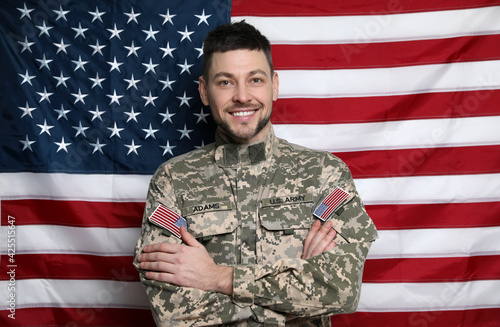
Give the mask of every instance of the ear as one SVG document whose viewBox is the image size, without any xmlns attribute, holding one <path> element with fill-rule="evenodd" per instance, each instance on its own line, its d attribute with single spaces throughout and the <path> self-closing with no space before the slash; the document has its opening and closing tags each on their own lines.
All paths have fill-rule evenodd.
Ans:
<svg viewBox="0 0 500 327">
<path fill-rule="evenodd" d="M 207 85 L 202 75 L 199 78 L 199 91 L 202 102 L 205 106 L 209 106 L 210 105 L 208 97 L 207 86 Z"/>
<path fill-rule="evenodd" d="M 273 101 L 275 101 L 278 99 L 279 91 L 279 78 L 277 72 L 274 72 L 273 77 L 272 83 L 273 85 Z"/>
</svg>

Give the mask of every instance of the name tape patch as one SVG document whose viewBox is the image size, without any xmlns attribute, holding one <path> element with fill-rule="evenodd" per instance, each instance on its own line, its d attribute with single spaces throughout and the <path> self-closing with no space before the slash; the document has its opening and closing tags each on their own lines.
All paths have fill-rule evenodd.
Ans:
<svg viewBox="0 0 500 327">
<path fill-rule="evenodd" d="M 323 221 L 325 221 L 329 216 L 349 195 L 349 193 L 338 187 L 336 187 L 322 202 L 316 209 L 313 214 L 314 215 Z"/>
<path fill-rule="evenodd" d="M 182 217 L 178 214 L 164 206 L 159 204 L 149 218 L 148 217 L 149 221 L 158 226 L 162 228 L 166 229 L 179 238 L 181 238 L 180 229 L 181 226 L 184 226 L 187 231 L 187 223 L 186 219 Z"/>
</svg>

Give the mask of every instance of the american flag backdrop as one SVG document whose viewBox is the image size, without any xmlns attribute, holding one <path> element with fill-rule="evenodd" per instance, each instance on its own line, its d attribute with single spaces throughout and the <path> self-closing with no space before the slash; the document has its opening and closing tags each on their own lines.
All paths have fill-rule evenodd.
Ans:
<svg viewBox="0 0 500 327">
<path fill-rule="evenodd" d="M 133 248 L 138 237 L 148 182 L 160 162 L 212 141 L 213 123 L 198 98 L 196 81 L 201 72 L 202 40 L 209 30 L 228 21 L 245 19 L 259 28 L 272 41 L 274 64 L 280 77 L 280 98 L 275 104 L 272 118 L 277 135 L 295 143 L 335 153 L 349 165 L 364 203 L 380 234 L 366 261 L 360 305 L 356 314 L 333 316 L 332 326 L 500 326 L 500 73 L 500 0 L 418 1 L 388 0 L 317 1 L 237 0 L 231 1 L 147 1 L 1 0 L 0 5 L 0 217 L 0 326 L 153 326 L 147 300 L 131 262 Z"/>
</svg>

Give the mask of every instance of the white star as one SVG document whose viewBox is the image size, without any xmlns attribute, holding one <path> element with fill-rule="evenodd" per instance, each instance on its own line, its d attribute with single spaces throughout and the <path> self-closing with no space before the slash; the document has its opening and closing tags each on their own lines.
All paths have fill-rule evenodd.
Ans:
<svg viewBox="0 0 500 327">
<path fill-rule="evenodd" d="M 169 43 L 168 41 L 167 46 L 168 47 L 163 48 L 159 48 L 164 51 L 163 57 L 161 58 L 163 58 L 168 55 L 172 57 L 173 59 L 173 55 L 172 52 L 177 49 L 175 48 L 170 48 Z"/>
<path fill-rule="evenodd" d="M 34 44 L 36 43 L 34 42 L 28 42 L 27 36 L 25 36 L 25 38 L 24 42 L 19 41 L 17 42 L 23 46 L 21 53 L 27 50 L 31 53 L 32 53 L 32 51 L 30 47 Z"/>
<path fill-rule="evenodd" d="M 203 139 L 202 142 L 200 146 L 195 146 L 196 149 L 201 148 L 205 146 Z"/>
<path fill-rule="evenodd" d="M 61 37 L 61 42 L 59 43 L 53 43 L 58 49 L 56 53 L 57 54 L 61 51 L 62 51 L 67 54 L 66 48 L 72 45 L 68 44 L 65 44 L 63 39 Z"/>
<path fill-rule="evenodd" d="M 188 97 L 186 96 L 186 92 L 185 90 L 183 97 L 177 97 L 180 101 L 181 99 L 181 105 L 180 103 L 179 107 L 183 105 L 184 104 L 185 104 L 189 107 L 190 107 L 189 102 L 189 100 L 193 99 L 193 97 Z"/>
<path fill-rule="evenodd" d="M 138 24 L 137 17 L 141 15 L 141 13 L 135 13 L 133 7 L 132 8 L 130 13 L 123 13 L 129 17 L 127 24 L 133 21 Z"/>
<path fill-rule="evenodd" d="M 35 75 L 31 76 L 29 74 L 27 68 L 26 71 L 25 75 L 24 75 L 20 73 L 18 75 L 22 77 L 23 78 L 23 82 L 22 80 L 21 85 L 25 83 L 26 82 L 30 84 L 32 86 L 31 78 L 32 79 L 36 77 Z"/>
<path fill-rule="evenodd" d="M 39 70 L 40 70 L 44 67 L 45 67 L 50 70 L 48 64 L 54 60 L 50 59 L 46 59 L 46 57 L 44 53 L 42 59 L 36 59 L 40 64 Z"/>
<path fill-rule="evenodd" d="M 137 149 L 141 147 L 143 145 L 135 145 L 135 143 L 133 139 L 132 142 L 130 145 L 123 144 L 125 145 L 125 147 L 129 148 L 129 150 L 127 154 L 128 155 L 133 152 L 137 155 L 138 155 Z"/>
<path fill-rule="evenodd" d="M 61 142 L 54 142 L 57 146 L 58 144 L 58 148 L 56 152 L 56 153 L 60 151 L 61 150 L 63 150 L 68 153 L 67 146 L 71 145 L 73 143 L 65 143 L 64 138 L 63 136 Z"/>
<path fill-rule="evenodd" d="M 172 84 L 176 82 L 176 80 L 170 81 L 169 79 L 169 75 L 167 75 L 167 79 L 165 80 L 160 80 L 158 81 L 164 85 L 163 89 L 162 87 L 162 91 L 166 88 L 168 88 L 173 91 L 172 87 L 171 86 Z"/>
<path fill-rule="evenodd" d="M 121 40 L 120 36 L 119 34 L 124 31 L 122 30 L 118 30 L 116 26 L 116 22 L 114 25 L 114 29 L 106 29 L 111 33 L 110 40 L 114 37 L 116 37 Z"/>
<path fill-rule="evenodd" d="M 154 100 L 155 100 L 159 97 L 153 97 L 151 93 L 151 91 L 149 91 L 149 95 L 147 96 L 142 96 L 146 101 L 145 107 L 149 104 L 151 103 L 154 107 L 155 105 Z"/>
<path fill-rule="evenodd" d="M 196 15 L 194 16 L 200 19 L 200 20 L 198 24 L 199 25 L 203 22 L 207 24 L 208 26 L 209 24 L 207 20 L 208 18 L 212 16 L 213 15 L 205 15 L 205 10 L 203 10 L 202 15 Z"/>
<path fill-rule="evenodd" d="M 78 93 L 70 93 L 75 97 L 75 101 L 74 104 L 78 103 L 80 100 L 84 105 L 85 103 L 84 98 L 89 95 L 87 94 L 82 94 L 80 89 L 79 87 Z"/>
<path fill-rule="evenodd" d="M 127 57 L 128 57 L 133 54 L 137 57 L 138 57 L 137 50 L 141 49 L 141 47 L 140 46 L 136 47 L 134 44 L 134 42 L 133 40 L 130 46 L 125 46 L 126 49 L 129 50 L 129 54 L 128 52 Z"/>
<path fill-rule="evenodd" d="M 20 18 L 21 19 L 26 16 L 27 17 L 30 19 L 31 19 L 30 12 L 34 10 L 35 9 L 27 9 L 26 4 L 25 2 L 24 4 L 24 8 L 17 8 L 15 9 L 19 10 L 22 14 Z"/>
<path fill-rule="evenodd" d="M 79 25 L 78 28 L 72 28 L 76 33 L 75 38 L 74 36 L 75 40 L 78 36 L 82 36 L 84 39 L 86 38 L 84 34 L 88 29 L 89 28 L 83 28 L 82 29 L 81 24 L 79 21 Z"/>
<path fill-rule="evenodd" d="M 185 59 L 184 64 L 178 64 L 176 65 L 182 68 L 181 74 L 180 72 L 180 75 L 185 72 L 187 71 L 190 75 L 191 74 L 190 72 L 190 68 L 195 65 L 191 64 L 190 66 L 187 62 L 187 59 Z"/>
<path fill-rule="evenodd" d="M 186 24 L 185 29 L 185 31 L 176 31 L 183 36 L 184 37 L 182 37 L 180 42 L 181 42 L 185 39 L 187 39 L 192 42 L 191 37 L 190 39 L 190 35 L 194 33 L 194 30 L 193 32 L 189 32 Z"/>
<path fill-rule="evenodd" d="M 206 119 L 206 117 L 210 116 L 210 114 L 208 113 L 204 113 L 203 107 L 202 109 L 201 107 L 201 112 L 199 114 L 195 113 L 193 113 L 194 115 L 198 117 L 197 124 L 201 121 L 205 121 L 203 122 L 208 123 Z"/>
<path fill-rule="evenodd" d="M 127 90 L 131 87 L 134 87 L 137 91 L 138 89 L 138 88 L 136 84 L 142 80 L 140 79 L 136 80 L 135 81 L 134 76 L 132 73 L 131 79 L 123 79 L 130 84 L 128 85 Z"/>
<path fill-rule="evenodd" d="M 65 15 L 71 11 L 63 11 L 62 7 L 60 4 L 60 9 L 58 10 L 53 10 L 53 12 L 54 12 L 58 15 L 55 20 L 56 21 L 61 18 L 63 18 L 66 22 L 67 20 L 67 19 Z"/>
<path fill-rule="evenodd" d="M 97 138 L 96 143 L 88 143 L 93 147 L 94 147 L 92 154 L 98 151 L 102 154 L 103 154 L 102 148 L 107 145 L 105 144 L 100 144 L 99 138 Z"/>
<path fill-rule="evenodd" d="M 155 74 L 156 74 L 155 69 L 159 64 L 154 64 L 153 65 L 152 60 L 150 57 L 149 63 L 141 63 L 147 68 L 145 74 L 146 74 L 150 71 L 151 71 Z"/>
<path fill-rule="evenodd" d="M 49 97 L 54 94 L 52 93 L 47 92 L 46 87 L 44 87 L 44 91 L 42 92 L 35 92 L 40 95 L 41 99 L 39 101 L 40 104 L 43 100 L 47 100 L 50 104 L 50 100 Z"/>
<path fill-rule="evenodd" d="M 195 51 L 196 49 L 199 53 L 199 54 L 197 58 L 200 58 L 203 54 L 203 46 L 200 48 L 195 48 Z"/>
<path fill-rule="evenodd" d="M 182 139 L 184 137 L 188 137 L 186 138 L 190 139 L 189 133 L 193 131 L 194 130 L 187 130 L 186 125 L 185 123 L 183 131 L 178 129 L 177 131 L 183 134 L 181 135 L 180 139 Z"/>
<path fill-rule="evenodd" d="M 72 61 L 76 66 L 74 70 L 75 71 L 79 69 L 83 69 L 81 70 L 86 71 L 84 67 L 84 65 L 88 63 L 88 61 L 82 61 L 81 59 L 81 55 L 79 55 L 79 59 L 77 61 L 73 60 Z"/>
<path fill-rule="evenodd" d="M 53 28 L 54 27 L 48 27 L 47 28 L 46 23 L 47 22 L 43 21 L 42 26 L 36 26 L 36 27 L 41 30 L 40 31 L 39 36 L 43 35 L 41 34 L 47 34 L 50 38 L 49 30 Z"/>
<path fill-rule="evenodd" d="M 64 119 L 68 120 L 67 116 L 65 115 L 71 111 L 72 110 L 65 110 L 63 104 L 61 104 L 61 109 L 54 109 L 54 111 L 55 111 L 59 114 L 57 120 L 59 120 L 61 118 L 66 118 Z"/>
<path fill-rule="evenodd" d="M 31 145 L 35 143 L 37 141 L 30 141 L 28 137 L 28 135 L 27 134 L 25 140 L 18 140 L 23 144 L 23 148 L 22 151 L 28 149 L 33 152 Z"/>
<path fill-rule="evenodd" d="M 111 67 L 109 72 L 110 72 L 116 69 L 117 70 L 119 71 L 117 72 L 121 72 L 119 66 L 123 64 L 124 63 L 119 63 L 116 61 L 116 57 L 115 55 L 113 62 L 107 62 L 107 63 L 112 66 Z"/>
<path fill-rule="evenodd" d="M 133 121 L 138 122 L 137 120 L 137 116 L 141 114 L 141 112 L 134 112 L 134 108 L 132 107 L 130 112 L 124 112 L 128 117 L 127 122 L 126 120 L 127 124 L 130 120 L 135 120 Z"/>
<path fill-rule="evenodd" d="M 41 131 L 39 135 L 43 134 L 44 133 L 48 133 L 46 134 L 51 135 L 50 133 L 50 129 L 54 127 L 54 126 L 47 125 L 46 120 L 45 118 L 43 125 L 39 124 L 37 124 L 41 129 Z"/>
<path fill-rule="evenodd" d="M 23 110 L 23 114 L 22 114 L 21 118 L 27 115 L 32 118 L 33 118 L 31 112 L 37 109 L 36 107 L 34 108 L 30 108 L 28 104 L 28 101 L 26 101 L 26 107 L 17 107 L 22 110 Z"/>
<path fill-rule="evenodd" d="M 169 9 L 167 9 L 167 13 L 165 14 L 160 14 L 160 16 L 164 18 L 164 22 L 161 24 L 163 25 L 168 22 L 172 24 L 173 26 L 174 24 L 172 20 L 176 15 L 176 14 L 171 15 L 169 12 Z"/>
<path fill-rule="evenodd" d="M 63 85 L 66 87 L 67 87 L 66 83 L 67 82 L 65 81 L 70 79 L 70 77 L 66 77 L 64 76 L 62 71 L 61 70 L 60 76 L 54 76 L 52 77 L 58 81 L 56 87 L 57 87 L 62 84 Z"/>
<path fill-rule="evenodd" d="M 111 138 L 115 135 L 117 135 L 120 139 L 121 137 L 119 133 L 123 130 L 125 129 L 123 128 L 118 128 L 116 124 L 116 121 L 113 128 L 108 128 L 110 127 L 106 128 L 112 132 L 112 133 L 110 137 Z"/>
<path fill-rule="evenodd" d="M 174 156 L 173 152 L 171 151 L 177 146 L 172 146 L 170 145 L 168 140 L 167 139 L 167 144 L 165 146 L 161 146 L 160 144 L 160 148 L 164 149 L 164 151 L 162 155 L 164 156 L 166 153 L 170 153 L 170 155 Z"/>
<path fill-rule="evenodd" d="M 147 30 L 142 30 L 147 36 L 145 40 L 146 41 L 150 38 L 154 39 L 156 42 L 155 34 L 159 33 L 159 31 L 153 31 L 152 29 L 152 25 L 150 25 L 150 27 L 149 31 Z"/>
<path fill-rule="evenodd" d="M 95 88 L 93 87 L 98 86 L 102 89 L 103 88 L 101 84 L 102 81 L 106 80 L 106 78 L 99 78 L 99 74 L 97 73 L 96 72 L 96 77 L 94 78 L 89 78 L 90 80 L 94 82 L 94 83 L 91 88 Z"/>
<path fill-rule="evenodd" d="M 96 54 L 94 53 L 99 53 L 100 55 L 104 55 L 103 54 L 101 50 L 107 46 L 105 45 L 101 45 L 99 44 L 99 40 L 97 40 L 95 45 L 88 45 L 95 50 L 93 51 L 92 55 Z"/>
<path fill-rule="evenodd" d="M 120 105 L 119 99 L 123 97 L 123 95 L 118 95 L 116 94 L 116 90 L 113 90 L 113 94 L 111 95 L 112 94 L 107 94 L 107 95 L 111 100 L 109 104 L 110 105 L 115 102 L 119 105 Z"/>
<path fill-rule="evenodd" d="M 169 108 L 167 108 L 165 113 L 160 113 L 158 114 L 164 117 L 164 118 L 162 122 L 162 124 L 166 121 L 168 120 L 170 123 L 173 123 L 171 119 L 175 114 L 176 113 L 170 114 L 168 109 Z"/>
<path fill-rule="evenodd" d="M 151 136 L 155 139 L 156 139 L 155 135 L 154 134 L 160 130 L 158 129 L 152 129 L 152 126 L 150 122 L 149 127 L 149 129 L 142 129 L 143 131 L 147 133 L 146 137 L 145 135 L 145 139 L 146 139 Z"/>
<path fill-rule="evenodd" d="M 105 111 L 99 111 L 98 105 L 96 105 L 96 110 L 94 111 L 90 111 L 89 109 L 89 112 L 93 114 L 92 120 L 90 121 L 92 121 L 97 118 L 102 121 L 102 119 L 101 115 L 105 113 Z"/>
<path fill-rule="evenodd" d="M 99 12 L 97 5 L 96 7 L 96 11 L 94 12 L 88 11 L 90 12 L 87 12 L 93 16 L 92 22 L 94 22 L 96 19 L 102 22 L 103 22 L 103 21 L 101 17 L 101 16 L 106 13 L 104 12 Z"/>
<path fill-rule="evenodd" d="M 81 121 L 79 122 L 79 126 L 71 126 L 76 130 L 76 134 L 75 137 L 81 134 L 85 137 L 86 137 L 85 132 L 85 130 L 89 129 L 89 127 L 83 127 Z"/>
</svg>

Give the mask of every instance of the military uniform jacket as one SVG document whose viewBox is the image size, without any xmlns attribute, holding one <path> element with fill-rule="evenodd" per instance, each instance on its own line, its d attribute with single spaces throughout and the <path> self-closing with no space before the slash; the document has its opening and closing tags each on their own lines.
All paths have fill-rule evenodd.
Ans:
<svg viewBox="0 0 500 327">
<path fill-rule="evenodd" d="M 183 216 L 187 221 L 189 230 L 206 248 L 216 263 L 234 267 L 233 295 L 229 296 L 215 292 L 182 287 L 147 279 L 134 259 L 151 304 L 153 316 L 158 326 L 201 326 L 214 325 L 239 326 L 330 326 L 328 315 L 353 312 L 358 305 L 363 267 L 371 242 L 377 238 L 375 226 L 367 214 L 356 190 L 350 172 L 345 164 L 330 153 L 317 151 L 294 145 L 276 137 L 272 128 L 263 142 L 249 145 L 231 143 L 218 132 L 215 143 L 174 158 L 161 165 L 151 180 L 140 238 L 136 247 L 136 258 L 141 252 L 144 245 L 162 242 L 183 242 L 179 238 L 147 220 L 159 203 Z M 316 218 L 312 213 L 337 186 L 350 193 L 349 197 L 327 218 L 333 222 L 337 235 L 334 240 L 337 245 L 331 250 L 306 260 L 301 259 L 305 237 Z"/>
</svg>

